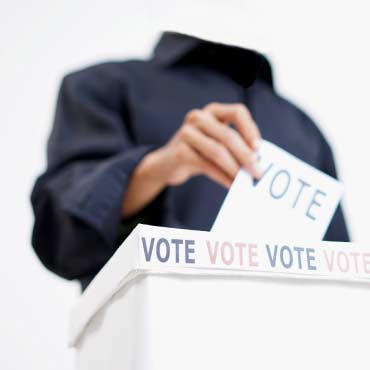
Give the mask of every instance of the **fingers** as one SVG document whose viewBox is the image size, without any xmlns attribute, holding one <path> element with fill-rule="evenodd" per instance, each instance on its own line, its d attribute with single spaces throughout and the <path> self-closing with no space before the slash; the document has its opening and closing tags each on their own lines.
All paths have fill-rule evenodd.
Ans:
<svg viewBox="0 0 370 370">
<path fill-rule="evenodd" d="M 200 174 L 205 175 L 217 183 L 226 188 L 230 188 L 233 181 L 233 179 L 227 176 L 221 169 L 216 166 L 211 162 L 204 158 L 198 153 L 193 150 L 189 146 L 189 160 L 191 161 L 194 173 L 192 174 Z"/>
<path fill-rule="evenodd" d="M 226 188 L 230 188 L 233 181 L 232 179 L 227 176 L 215 166 L 210 162 L 203 159 L 199 157 L 199 165 L 202 170 L 203 174 L 204 174 L 217 183 Z"/>
<path fill-rule="evenodd" d="M 195 111 L 189 118 L 189 122 L 206 135 L 215 139 L 219 143 L 226 147 L 231 154 L 235 159 L 239 165 L 244 167 L 253 177 L 258 178 L 261 176 L 261 172 L 258 167 L 257 155 L 248 145 L 237 131 L 221 123 L 210 113 L 206 111 Z"/>
<path fill-rule="evenodd" d="M 209 136 L 204 135 L 201 131 L 194 126 L 189 124 L 184 126 L 182 133 L 183 138 L 188 145 L 203 156 L 206 159 L 211 162 L 216 166 L 220 168 L 224 173 L 232 179 L 234 178 L 239 170 L 240 166 L 236 160 L 231 154 L 226 147 Z"/>
<path fill-rule="evenodd" d="M 260 145 L 261 135 L 257 126 L 251 114 L 244 104 L 231 104 L 215 103 L 211 103 L 204 107 L 204 110 L 210 113 L 220 121 L 224 123 L 233 123 L 236 127 L 240 133 L 243 138 L 253 150 L 258 150 Z"/>
<path fill-rule="evenodd" d="M 203 173 L 215 181 L 224 186 L 229 187 L 242 165 L 254 178 L 260 178 L 262 174 L 258 164 L 257 151 L 259 148 L 261 136 L 257 126 L 247 108 L 241 104 L 233 104 L 211 103 L 206 106 L 203 110 L 193 110 L 189 112 L 185 118 L 183 127 L 180 132 L 180 141 L 183 141 L 194 153 L 197 158 L 196 165 L 198 173 Z M 237 127 L 237 131 L 227 125 L 227 123 L 232 123 Z"/>
</svg>

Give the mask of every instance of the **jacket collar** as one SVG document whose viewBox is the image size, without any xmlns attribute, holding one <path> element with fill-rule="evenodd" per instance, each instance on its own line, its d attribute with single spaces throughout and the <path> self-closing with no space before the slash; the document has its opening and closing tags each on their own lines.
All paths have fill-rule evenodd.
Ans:
<svg viewBox="0 0 370 370">
<path fill-rule="evenodd" d="M 181 64 L 198 64 L 205 65 L 211 68 L 215 68 L 228 75 L 233 79 L 244 86 L 249 86 L 258 78 L 263 80 L 273 87 L 273 83 L 271 66 L 265 56 L 256 51 L 239 47 L 206 40 L 189 35 L 176 32 L 166 31 L 161 36 L 153 52 L 153 61 L 161 65 L 169 67 Z"/>
</svg>

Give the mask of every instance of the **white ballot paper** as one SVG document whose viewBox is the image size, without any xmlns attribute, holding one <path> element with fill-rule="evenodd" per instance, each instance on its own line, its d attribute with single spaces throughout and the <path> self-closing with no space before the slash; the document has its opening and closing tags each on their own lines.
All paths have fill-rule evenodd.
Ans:
<svg viewBox="0 0 370 370">
<path fill-rule="evenodd" d="M 257 182 L 243 169 L 239 171 L 226 197 L 212 228 L 212 232 L 219 232 L 237 235 L 257 240 L 269 238 L 298 241 L 303 240 L 321 240 L 324 236 L 328 226 L 343 194 L 343 185 L 335 179 L 309 165 L 270 142 L 263 141 L 260 151 L 260 163 L 264 174 Z"/>
</svg>

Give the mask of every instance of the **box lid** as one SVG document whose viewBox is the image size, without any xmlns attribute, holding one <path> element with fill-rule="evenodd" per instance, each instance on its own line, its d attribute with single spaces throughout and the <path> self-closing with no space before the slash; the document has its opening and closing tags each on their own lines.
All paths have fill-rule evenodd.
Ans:
<svg viewBox="0 0 370 370">
<path fill-rule="evenodd" d="M 232 235 L 222 235 L 210 232 L 159 227 L 139 224 L 132 232 L 93 280 L 79 299 L 71 314 L 69 342 L 71 346 L 75 345 L 91 319 L 109 300 L 116 292 L 131 280 L 140 275 L 149 273 L 194 274 L 247 276 L 253 274 L 263 275 L 273 278 L 279 276 L 294 278 L 332 279 L 342 281 L 361 281 L 370 284 L 370 246 L 360 247 L 352 243 L 331 242 L 253 241 L 238 238 L 234 240 Z"/>
</svg>

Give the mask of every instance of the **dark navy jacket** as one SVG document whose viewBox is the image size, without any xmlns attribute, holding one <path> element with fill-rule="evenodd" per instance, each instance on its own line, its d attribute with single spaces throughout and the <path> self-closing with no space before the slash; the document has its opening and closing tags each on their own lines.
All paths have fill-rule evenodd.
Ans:
<svg viewBox="0 0 370 370">
<path fill-rule="evenodd" d="M 48 143 L 46 171 L 37 180 L 31 197 L 35 218 L 32 240 L 35 251 L 47 268 L 68 279 L 79 279 L 84 287 L 108 260 L 126 235 L 138 221 L 162 226 L 209 230 L 226 194 L 225 189 L 203 176 L 194 177 L 183 185 L 167 188 L 151 205 L 129 220 L 122 220 L 121 207 L 131 173 L 146 153 L 166 143 L 180 126 L 186 113 L 193 108 L 201 108 L 209 102 L 244 103 L 250 110 L 264 138 L 278 145 L 308 163 L 332 176 L 336 176 L 335 166 L 330 148 L 319 130 L 306 114 L 276 93 L 273 86 L 271 68 L 265 57 L 255 51 L 210 42 L 175 33 L 164 33 L 156 48 L 152 59 L 145 61 L 138 60 L 103 63 L 69 74 L 63 79 L 60 89 L 53 128 Z M 345 241 L 349 239 L 341 209 L 339 207 L 326 234 L 325 240 Z"/>
</svg>

